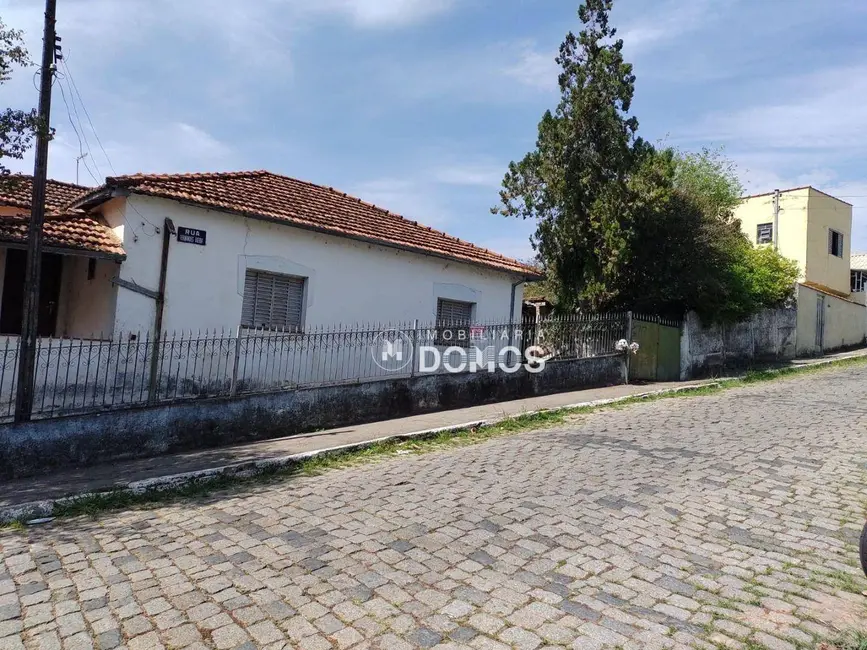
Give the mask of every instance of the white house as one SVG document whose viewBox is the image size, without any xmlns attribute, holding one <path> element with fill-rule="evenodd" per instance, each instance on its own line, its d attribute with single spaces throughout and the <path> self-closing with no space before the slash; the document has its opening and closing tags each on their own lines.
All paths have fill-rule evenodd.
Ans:
<svg viewBox="0 0 867 650">
<path fill-rule="evenodd" d="M 112 178 L 95 190 L 51 182 L 49 191 L 52 214 L 45 227 L 47 256 L 42 276 L 53 279 L 42 297 L 50 314 L 40 333 L 57 337 L 130 336 L 159 328 L 163 331 L 248 328 L 302 329 L 341 324 L 455 320 L 475 322 L 520 319 L 523 282 L 539 277 L 535 268 L 432 229 L 339 191 L 264 171 L 169 175 L 137 175 Z M 0 268 L 3 272 L 0 334 L 15 334 L 20 314 L 20 281 L 10 285 L 8 277 L 20 277 L 21 254 L 8 252 L 24 246 L 30 179 L 21 176 L 16 191 L 0 191 Z"/>
</svg>

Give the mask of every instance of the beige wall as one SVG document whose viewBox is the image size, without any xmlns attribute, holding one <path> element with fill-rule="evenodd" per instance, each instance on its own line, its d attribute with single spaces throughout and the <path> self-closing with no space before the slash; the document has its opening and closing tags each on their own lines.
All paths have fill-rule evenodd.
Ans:
<svg viewBox="0 0 867 650">
<path fill-rule="evenodd" d="M 867 336 L 867 307 L 829 294 L 822 293 L 804 285 L 798 285 L 797 341 L 797 355 L 810 355 L 864 343 Z M 817 339 L 818 313 L 820 309 L 824 312 L 824 335 L 820 345 Z"/>
<path fill-rule="evenodd" d="M 807 279 L 804 274 L 807 264 L 807 210 L 809 198 L 809 191 L 805 189 L 781 194 L 778 230 L 778 244 L 780 254 L 797 262 L 801 271 L 801 280 Z M 745 199 L 734 214 L 741 222 L 741 229 L 753 245 L 757 245 L 757 225 L 774 222 L 774 213 L 773 194 L 768 194 Z"/>
<path fill-rule="evenodd" d="M 849 265 L 851 237 L 852 207 L 841 201 L 811 188 L 805 188 L 783 192 L 780 197 L 780 212 L 778 222 L 778 246 L 780 254 L 797 262 L 801 271 L 801 280 L 816 283 L 838 292 L 848 294 L 850 289 Z M 745 199 L 734 215 L 740 219 L 742 230 L 753 245 L 757 245 L 757 225 L 774 222 L 773 193 Z M 829 228 L 844 234 L 844 256 L 840 258 L 829 254 Z"/>
<path fill-rule="evenodd" d="M 111 280 L 117 273 L 117 263 L 109 260 L 96 260 L 94 279 L 88 280 L 88 257 L 65 256 L 63 262 L 63 274 L 61 287 L 60 312 L 58 316 L 57 335 L 73 338 L 110 338 L 113 332 L 115 309 L 118 288 L 111 284 Z"/>
<path fill-rule="evenodd" d="M 852 206 L 810 188 L 809 192 L 806 272 L 807 280 L 846 294 L 850 293 L 850 266 L 852 215 Z M 842 259 L 829 253 L 829 232 L 830 228 L 844 234 L 844 248 Z"/>
</svg>

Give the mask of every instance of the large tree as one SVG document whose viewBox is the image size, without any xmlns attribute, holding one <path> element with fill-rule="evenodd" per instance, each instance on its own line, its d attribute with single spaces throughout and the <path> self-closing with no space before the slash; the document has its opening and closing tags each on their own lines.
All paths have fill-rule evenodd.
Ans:
<svg viewBox="0 0 867 650">
<path fill-rule="evenodd" d="M 634 163 L 638 121 L 628 115 L 633 96 L 635 77 L 622 55 L 622 41 L 614 39 L 616 32 L 609 24 L 608 16 L 613 0 L 588 0 L 578 11 L 585 28 L 576 36 L 569 32 L 559 51 L 561 101 L 555 111 L 546 112 L 540 123 L 536 150 L 510 165 L 501 193 L 502 206 L 494 210 L 508 216 L 537 219 L 538 226 L 533 243 L 548 269 L 559 281 L 561 302 L 572 303 L 582 300 L 598 305 L 610 297 L 606 280 L 614 275 L 625 251 L 626 240 L 617 216 L 625 201 L 621 185 Z"/>
<path fill-rule="evenodd" d="M 29 111 L 10 108 L 0 109 L 0 181 L 11 172 L 2 162 L 4 158 L 21 159 L 31 143 L 35 133 L 38 120 L 35 109 Z M 27 51 L 23 46 L 22 31 L 8 28 L 0 17 L 0 86 L 8 81 L 14 68 L 27 66 L 31 64 Z"/>
<path fill-rule="evenodd" d="M 794 284 L 793 268 L 772 251 L 756 257 L 733 215 L 743 190 L 732 165 L 718 151 L 684 154 L 669 148 L 657 149 L 637 136 L 638 120 L 629 115 L 635 80 L 631 65 L 623 61 L 622 45 L 608 19 L 613 0 L 588 0 L 578 11 L 584 28 L 577 37 L 568 33 L 558 57 L 561 98 L 555 112 L 546 112 L 539 125 L 536 149 L 509 167 L 503 183 L 500 206 L 494 210 L 507 216 L 536 219 L 538 228 L 532 240 L 562 310 L 586 309 L 629 309 L 679 315 L 694 309 L 707 320 L 737 320 L 760 308 L 782 302 L 779 287 Z M 762 282 L 769 282 L 776 288 L 765 292 Z"/>
</svg>

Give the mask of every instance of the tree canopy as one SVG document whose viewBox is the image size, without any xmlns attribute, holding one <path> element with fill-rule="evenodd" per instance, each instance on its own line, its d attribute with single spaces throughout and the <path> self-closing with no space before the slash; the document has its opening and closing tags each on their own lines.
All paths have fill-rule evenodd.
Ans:
<svg viewBox="0 0 867 650">
<path fill-rule="evenodd" d="M 781 305 L 791 294 L 798 269 L 773 251 L 755 252 L 733 215 L 743 190 L 733 165 L 718 151 L 687 153 L 664 147 L 654 147 L 638 135 L 638 120 L 630 114 L 636 78 L 622 54 L 623 43 L 608 22 L 613 0 L 586 0 L 578 12 L 583 28 L 578 36 L 568 33 L 557 58 L 561 99 L 555 110 L 545 112 L 539 125 L 535 150 L 510 165 L 500 193 L 501 205 L 493 210 L 508 217 L 531 218 L 538 222 L 533 244 L 557 296 L 559 309 L 630 309 L 680 315 L 694 309 L 706 320 L 737 320 L 765 306 Z"/>
<path fill-rule="evenodd" d="M 38 122 L 36 109 L 28 111 L 10 108 L 0 109 L 0 177 L 8 175 L 10 171 L 3 163 L 4 158 L 21 159 L 33 140 Z M 8 28 L 0 16 L 0 86 L 10 80 L 13 68 L 30 66 L 31 62 L 23 44 L 22 31 Z"/>
</svg>

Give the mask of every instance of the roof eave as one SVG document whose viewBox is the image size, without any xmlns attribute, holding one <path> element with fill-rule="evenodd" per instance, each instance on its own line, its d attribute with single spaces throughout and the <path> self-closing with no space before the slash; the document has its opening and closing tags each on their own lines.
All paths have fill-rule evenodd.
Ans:
<svg viewBox="0 0 867 650">
<path fill-rule="evenodd" d="M 419 247 L 414 247 L 365 236 L 335 231 L 324 227 L 294 222 L 287 219 L 249 211 L 213 206 L 201 202 L 173 197 L 167 197 L 144 191 L 139 191 L 134 187 L 123 187 L 120 191 L 127 195 L 132 194 L 171 201 L 203 209 L 226 213 L 300 229 L 387 247 L 482 268 L 503 273 L 529 281 L 540 280 L 545 276 L 517 268 L 510 268 L 462 258 L 439 253 Z M 112 190 L 109 197 L 93 204 L 92 208 L 116 195 Z"/>
</svg>

